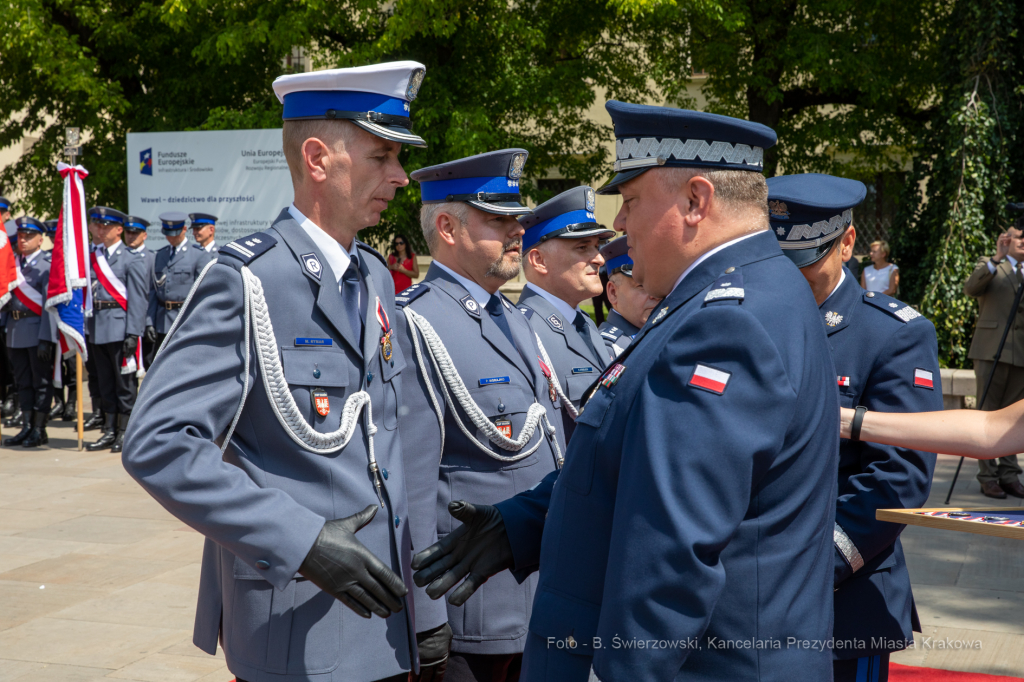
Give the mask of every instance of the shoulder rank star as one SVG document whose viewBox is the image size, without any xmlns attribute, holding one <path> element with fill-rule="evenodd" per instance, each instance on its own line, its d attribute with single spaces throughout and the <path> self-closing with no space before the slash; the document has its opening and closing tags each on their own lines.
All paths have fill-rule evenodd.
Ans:
<svg viewBox="0 0 1024 682">
<path fill-rule="evenodd" d="M 382 335 L 380 340 L 382 357 L 385 363 L 392 363 L 393 352 L 392 337 L 392 331 L 387 314 L 378 297 L 376 301 L 376 313 L 378 321 L 381 325 Z"/>
<path fill-rule="evenodd" d="M 843 316 L 833 311 L 828 311 L 825 316 L 825 320 L 826 324 L 830 327 L 835 327 L 843 321 Z"/>
</svg>

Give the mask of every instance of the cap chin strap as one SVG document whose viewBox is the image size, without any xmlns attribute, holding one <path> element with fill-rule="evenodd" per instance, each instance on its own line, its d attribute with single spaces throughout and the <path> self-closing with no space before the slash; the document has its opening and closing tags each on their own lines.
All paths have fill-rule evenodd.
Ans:
<svg viewBox="0 0 1024 682">
<path fill-rule="evenodd" d="M 347 398 L 342 409 L 340 427 L 331 433 L 318 433 L 305 419 L 299 410 L 284 375 L 278 348 L 261 282 L 261 280 L 244 265 L 241 269 L 244 295 L 244 339 L 246 350 L 244 357 L 243 389 L 239 405 L 221 446 L 222 453 L 226 450 L 241 415 L 249 390 L 250 360 L 250 328 L 255 337 L 256 354 L 267 397 L 276 418 L 290 438 L 303 449 L 319 454 L 330 454 L 340 451 L 349 443 L 357 428 L 360 414 L 365 408 L 369 467 L 374 480 L 378 499 L 383 507 L 379 469 L 375 458 L 373 437 L 378 429 L 373 422 L 371 397 L 366 391 L 357 391 Z M 185 300 L 178 315 L 158 351 L 161 352 L 186 315 L 188 307 L 206 274 L 217 261 L 210 261 L 201 272 Z"/>
<path fill-rule="evenodd" d="M 472 398 L 439 336 L 427 320 L 409 307 L 405 307 L 403 311 L 413 328 L 412 335 L 415 355 L 441 429 L 441 451 L 444 451 L 444 418 L 438 401 L 434 393 L 419 339 L 420 333 L 427 346 L 428 355 L 436 373 L 445 402 L 453 414 L 454 420 L 467 439 L 488 456 L 499 461 L 509 463 L 521 460 L 536 452 L 544 440 L 539 437 L 534 447 L 521 451 L 532 439 L 541 421 L 553 448 L 557 467 L 561 468 L 564 459 L 556 439 L 557 429 L 549 423 L 546 409 L 536 401 L 528 408 L 526 421 L 517 439 L 510 439 L 501 433 Z M 455 406 L 456 401 L 473 425 L 485 434 L 490 442 L 501 449 L 518 454 L 502 455 L 481 444 L 465 425 Z"/>
</svg>

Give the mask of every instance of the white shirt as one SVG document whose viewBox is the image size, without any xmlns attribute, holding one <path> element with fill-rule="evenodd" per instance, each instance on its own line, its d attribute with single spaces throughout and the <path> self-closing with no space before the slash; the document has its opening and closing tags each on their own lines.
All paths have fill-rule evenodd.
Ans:
<svg viewBox="0 0 1024 682">
<path fill-rule="evenodd" d="M 1005 257 L 1008 262 L 1011 264 L 1011 269 L 1016 270 L 1018 262 L 1012 257 L 1007 254 Z M 986 261 L 986 264 L 990 273 L 995 274 L 996 270 L 996 266 L 991 262 L 991 259 Z"/>
<path fill-rule="evenodd" d="M 177 247 L 173 247 L 173 253 L 176 254 L 180 253 L 189 247 L 189 243 L 187 235 Z"/>
<path fill-rule="evenodd" d="M 477 302 L 481 307 L 485 307 L 488 303 L 492 295 L 481 286 L 475 282 L 457 273 L 450 268 L 435 260 L 434 263 L 457 280 Z"/>
<path fill-rule="evenodd" d="M 144 243 L 138 247 L 134 249 L 129 248 L 128 251 L 134 254 L 139 254 L 144 252 L 145 248 L 145 244 Z"/>
<path fill-rule="evenodd" d="M 104 253 L 105 257 L 109 258 L 116 254 L 123 242 L 117 241 L 113 246 L 104 248 Z"/>
<path fill-rule="evenodd" d="M 684 271 L 678 278 L 669 295 L 675 290 L 687 275 L 704 261 L 723 249 L 738 243 L 744 240 L 759 234 L 764 231 L 757 231 L 742 236 L 722 244 L 710 250 L 703 254 L 689 266 Z"/>
<path fill-rule="evenodd" d="M 202 248 L 209 253 L 209 252 L 213 252 L 212 251 L 215 246 L 215 241 L 211 241 L 209 244 Z"/>
<path fill-rule="evenodd" d="M 845 279 L 845 268 L 841 268 L 841 276 L 839 281 L 835 287 L 829 295 L 825 300 L 825 302 L 831 298 L 841 286 Z"/>
<path fill-rule="evenodd" d="M 352 262 L 358 263 L 357 248 L 353 239 L 353 251 L 348 251 L 335 239 L 306 217 L 293 204 L 288 207 L 289 212 L 295 220 L 304 230 L 321 252 L 333 271 L 339 283 Z"/>
<path fill-rule="evenodd" d="M 866 291 L 884 292 L 889 288 L 890 284 L 891 274 L 899 268 L 894 264 L 890 264 L 878 270 L 874 265 L 870 265 L 864 268 L 863 273 Z"/>
<path fill-rule="evenodd" d="M 583 312 L 578 308 L 573 308 L 563 300 L 537 286 L 532 283 L 527 283 L 524 288 L 529 288 L 541 296 L 553 305 L 560 314 L 573 325 L 577 312 Z"/>
<path fill-rule="evenodd" d="M 42 249 L 38 249 L 32 253 L 26 256 L 21 256 L 21 267 L 25 267 L 33 263 L 42 251 Z"/>
</svg>

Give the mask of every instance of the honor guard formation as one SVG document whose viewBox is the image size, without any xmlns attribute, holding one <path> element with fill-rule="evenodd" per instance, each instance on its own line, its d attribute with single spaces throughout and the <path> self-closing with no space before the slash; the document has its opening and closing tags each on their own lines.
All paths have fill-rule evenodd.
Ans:
<svg viewBox="0 0 1024 682">
<path fill-rule="evenodd" d="M 814 174 L 764 178 L 763 158 L 777 134 L 761 124 L 692 110 L 608 101 L 615 137 L 614 177 L 602 187 L 576 186 L 531 209 L 519 191 L 530 158 L 527 149 L 501 149 L 406 172 L 399 161 L 403 146 L 426 147 L 414 130 L 412 109 L 427 70 L 413 61 L 283 75 L 272 86 L 283 108 L 283 146 L 295 197 L 264 231 L 218 245 L 213 214 L 166 212 L 156 218 L 168 244 L 154 253 L 145 245 L 151 220 L 100 206 L 89 209 L 92 315 L 88 320 L 88 386 L 95 410 L 86 427 L 102 431 L 88 449 L 120 451 L 127 472 L 169 512 L 205 536 L 193 643 L 212 656 L 220 648 L 237 682 L 555 682 L 707 680 L 885 682 L 891 653 L 908 647 L 920 627 L 897 525 L 875 520 L 877 509 L 921 506 L 927 498 L 936 459 L 933 453 L 839 438 L 839 407 L 915 413 L 942 409 L 935 328 L 911 307 L 881 293 L 866 292 L 844 266 L 856 240 L 855 213 L 867 190 L 859 181 Z M 74 368 L 61 360 L 55 324 L 42 310 L 51 262 L 42 237 L 57 228 L 28 216 L 10 220 L 10 202 L 0 196 L 0 209 L 22 276 L 2 310 L 5 376 L 15 388 L 6 410 L 21 429 L 3 445 L 42 446 L 48 418 L 74 418 Z M 411 179 L 419 188 L 421 231 L 433 261 L 422 280 L 397 293 L 386 259 L 359 238 Z M 612 310 L 599 328 L 580 305 L 604 292 Z M 611 226 L 595 216 L 598 195 L 618 195 L 620 208 Z M 516 303 L 500 293 L 522 270 L 527 282 Z"/>
</svg>

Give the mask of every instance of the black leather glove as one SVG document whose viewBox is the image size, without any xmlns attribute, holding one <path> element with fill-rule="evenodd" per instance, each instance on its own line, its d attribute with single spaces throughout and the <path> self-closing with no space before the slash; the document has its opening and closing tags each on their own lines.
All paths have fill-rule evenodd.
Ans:
<svg viewBox="0 0 1024 682">
<path fill-rule="evenodd" d="M 154 326 L 150 325 L 145 327 L 144 334 L 144 338 L 147 342 L 152 344 L 156 342 L 157 338 L 157 333 Z"/>
<path fill-rule="evenodd" d="M 298 572 L 364 618 L 371 618 L 371 612 L 383 618 L 403 610 L 402 598 L 408 591 L 401 578 L 381 561 L 355 537 L 355 533 L 369 523 L 374 517 L 378 509 L 377 505 L 370 505 L 357 514 L 341 519 L 327 521 Z"/>
<path fill-rule="evenodd" d="M 53 350 L 54 344 L 47 341 L 40 341 L 37 347 L 37 356 L 38 360 L 44 363 L 50 363 L 53 359 Z"/>
<path fill-rule="evenodd" d="M 490 577 L 506 569 L 512 568 L 514 563 L 511 546 L 506 533 L 502 517 L 496 507 L 487 505 L 475 505 L 461 500 L 448 503 L 449 514 L 464 524 L 436 543 L 413 557 L 412 566 L 417 572 L 413 576 L 415 583 L 421 587 L 428 584 L 426 591 L 430 598 L 437 599 L 465 577 L 465 581 L 448 597 L 448 602 L 455 606 L 461 606 Z"/>
<path fill-rule="evenodd" d="M 123 356 L 127 358 L 135 354 L 138 346 L 138 337 L 134 335 L 127 335 L 124 341 L 123 348 Z"/>
<path fill-rule="evenodd" d="M 449 623 L 445 623 L 435 629 L 416 633 L 420 663 L 420 671 L 419 675 L 409 672 L 408 682 L 441 682 L 445 676 L 453 633 Z"/>
</svg>

